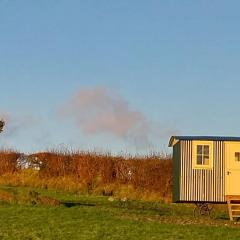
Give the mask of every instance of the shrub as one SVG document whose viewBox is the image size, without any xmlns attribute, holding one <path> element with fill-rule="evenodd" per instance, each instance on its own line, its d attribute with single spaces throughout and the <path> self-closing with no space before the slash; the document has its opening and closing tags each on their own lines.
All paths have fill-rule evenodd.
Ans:
<svg viewBox="0 0 240 240">
<path fill-rule="evenodd" d="M 70 191 L 82 191 L 90 193 L 100 193 L 104 195 L 120 195 L 123 197 L 124 193 L 136 197 L 145 198 L 150 195 L 160 199 L 170 199 L 172 186 L 172 159 L 168 156 L 160 156 L 156 155 L 142 156 L 113 156 L 109 154 L 100 154 L 93 152 L 68 152 L 53 151 L 49 152 L 42 152 L 29 155 L 27 159 L 28 163 L 29 169 L 17 169 L 17 159 L 21 161 L 18 153 L 10 152 L 4 152 L 0 153 L 0 176 L 1 174 L 0 183 L 7 182 L 14 185 L 19 185 L 39 187 L 62 189 Z"/>
<path fill-rule="evenodd" d="M 13 151 L 11 150 L 1 150 L 0 153 L 0 175 L 7 173 L 13 173 L 17 171 L 18 170 L 17 165 L 17 161 L 21 154 Z"/>
</svg>

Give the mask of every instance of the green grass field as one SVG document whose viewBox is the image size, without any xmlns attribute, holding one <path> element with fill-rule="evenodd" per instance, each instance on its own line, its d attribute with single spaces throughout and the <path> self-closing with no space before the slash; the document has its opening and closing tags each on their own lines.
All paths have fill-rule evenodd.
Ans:
<svg viewBox="0 0 240 240">
<path fill-rule="evenodd" d="M 177 239 L 240 239 L 240 225 L 231 223 L 227 219 L 226 210 L 222 207 L 216 209 L 215 219 L 194 219 L 192 212 L 193 212 L 194 205 L 172 204 L 164 204 L 157 202 L 129 201 L 124 202 L 117 200 L 112 202 L 108 201 L 108 197 L 86 196 L 61 192 L 35 189 L 43 195 L 56 198 L 61 201 L 68 202 L 69 204 L 58 206 L 50 206 L 38 204 L 34 205 L 27 203 L 0 201 L 0 239 L 83 239 Z M 23 188 L 1 187 L 1 191 L 9 192 L 17 196 L 26 196 L 31 189 L 27 188 Z"/>
</svg>

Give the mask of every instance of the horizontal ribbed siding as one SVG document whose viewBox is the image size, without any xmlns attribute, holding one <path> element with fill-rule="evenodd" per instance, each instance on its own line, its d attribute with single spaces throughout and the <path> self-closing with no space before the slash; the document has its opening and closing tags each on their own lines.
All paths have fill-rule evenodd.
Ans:
<svg viewBox="0 0 240 240">
<path fill-rule="evenodd" d="M 225 202 L 225 175 L 224 152 L 224 141 L 215 141 L 213 147 L 213 169 L 192 169 L 192 141 L 181 141 L 180 144 L 181 144 L 180 177 L 180 201 L 188 201 L 193 202 L 197 201 L 214 202 Z"/>
</svg>

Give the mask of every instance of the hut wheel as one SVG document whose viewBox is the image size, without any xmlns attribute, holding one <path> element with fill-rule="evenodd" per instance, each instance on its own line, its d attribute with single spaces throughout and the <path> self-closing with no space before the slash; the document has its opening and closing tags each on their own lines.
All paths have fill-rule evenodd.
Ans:
<svg viewBox="0 0 240 240">
<path fill-rule="evenodd" d="M 204 217 L 208 217 L 213 218 L 214 216 L 213 205 L 206 203 L 202 202 L 204 203 L 196 203 L 196 206 L 194 210 L 194 217 L 197 218 Z"/>
</svg>

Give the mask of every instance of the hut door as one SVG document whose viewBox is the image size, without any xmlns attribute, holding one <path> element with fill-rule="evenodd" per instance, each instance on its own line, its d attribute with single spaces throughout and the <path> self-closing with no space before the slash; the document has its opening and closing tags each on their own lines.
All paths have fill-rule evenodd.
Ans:
<svg viewBox="0 0 240 240">
<path fill-rule="evenodd" d="M 228 142 L 230 143 L 225 143 L 226 149 L 226 174 L 226 195 L 240 195 L 240 149 L 240 143 Z"/>
</svg>

